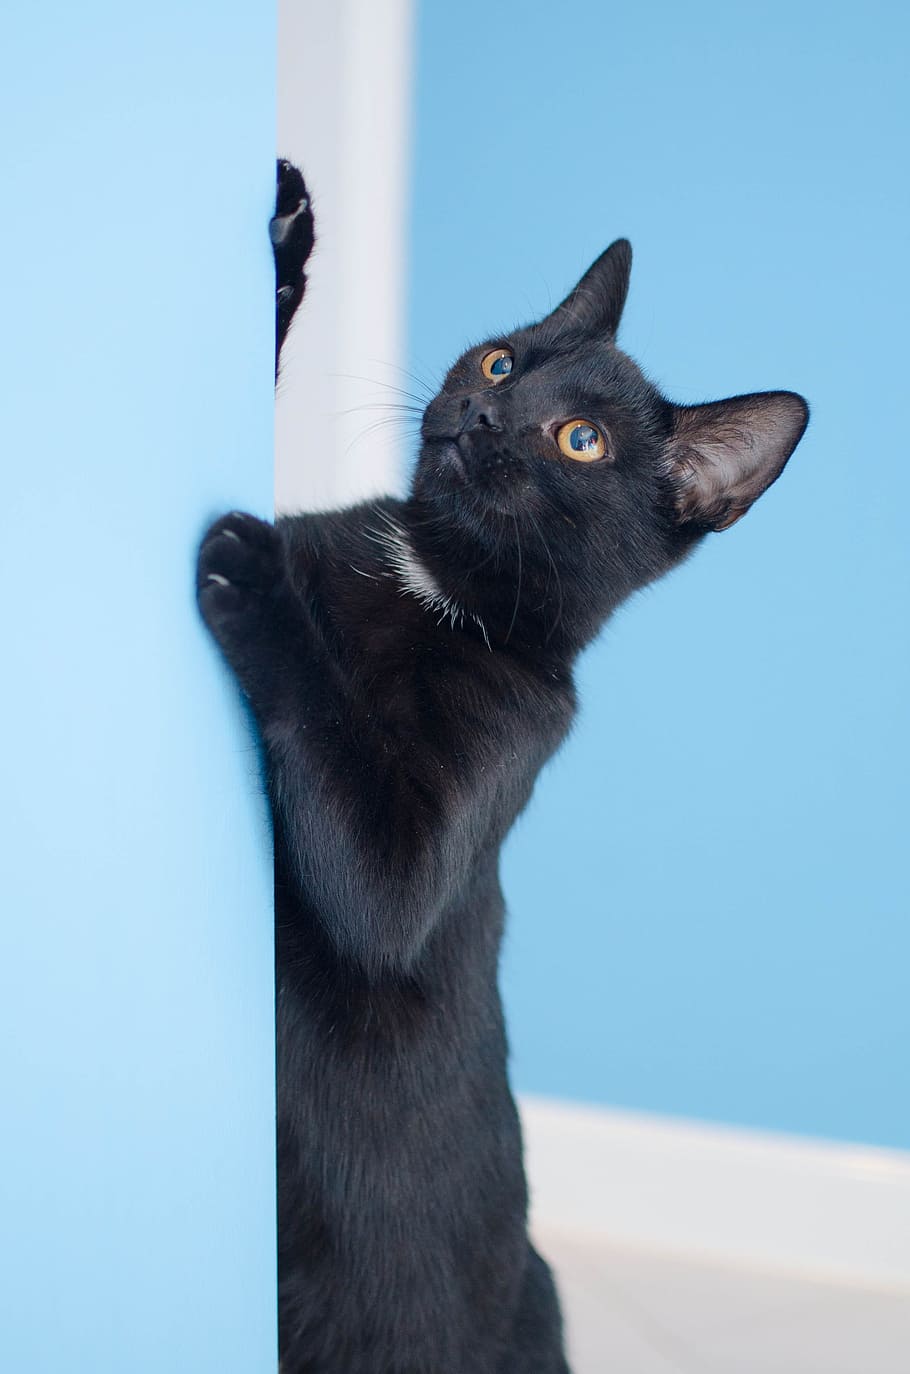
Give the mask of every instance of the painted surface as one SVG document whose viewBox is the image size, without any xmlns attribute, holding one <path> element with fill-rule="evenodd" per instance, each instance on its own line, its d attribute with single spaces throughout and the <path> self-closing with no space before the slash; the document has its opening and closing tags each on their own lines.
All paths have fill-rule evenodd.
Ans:
<svg viewBox="0 0 910 1374">
<path fill-rule="evenodd" d="M 307 298 L 284 344 L 276 408 L 275 508 L 280 512 L 326 509 L 353 503 L 401 486 L 400 428 L 389 418 L 387 386 L 408 386 L 400 371 L 404 349 L 405 220 L 410 163 L 409 130 L 413 0 L 332 0 L 332 4 L 278 0 L 278 149 L 303 168 L 316 213 L 317 242 L 308 266 Z"/>
<path fill-rule="evenodd" d="M 494 7 L 469 0 L 459 7 L 422 4 L 417 48 L 416 167 L 412 220 L 411 367 L 435 378 L 464 344 L 544 312 L 614 236 L 629 235 L 637 253 L 622 342 L 674 399 L 689 402 L 776 386 L 804 391 L 813 406 L 812 428 L 782 480 L 739 527 L 711 539 L 685 568 L 626 607 L 581 665 L 582 718 L 571 743 L 545 776 L 508 853 L 504 877 L 512 915 L 505 972 L 517 1084 L 521 1089 L 756 1126 L 909 1147 L 910 897 L 906 873 L 908 640 L 910 466 L 906 460 L 907 178 L 901 174 L 907 140 L 907 9 L 896 4 L 735 7 L 719 3 L 606 5 L 590 0 Z"/>
<path fill-rule="evenodd" d="M 209 518 L 235 504 L 268 514 L 272 493 L 272 275 L 266 227 L 274 175 L 274 20 L 270 7 L 249 1 L 133 7 L 91 1 L 20 8 L 6 16 L 1 58 L 3 328 L 0 332 L 3 565 L 4 872 L 0 940 L 0 1074 L 2 1078 L 0 1367 L 29 1374 L 275 1371 L 272 934 L 270 845 L 254 746 L 235 691 L 197 619 L 192 588 L 195 544 Z"/>
</svg>

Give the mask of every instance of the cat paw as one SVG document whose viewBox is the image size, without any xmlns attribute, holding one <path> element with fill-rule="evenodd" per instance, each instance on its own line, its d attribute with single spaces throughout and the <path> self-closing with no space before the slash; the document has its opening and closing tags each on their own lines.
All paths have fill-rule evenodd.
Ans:
<svg viewBox="0 0 910 1374">
<path fill-rule="evenodd" d="M 280 300 L 282 290 L 297 288 L 306 263 L 313 249 L 315 238 L 311 199 L 300 170 L 285 159 L 279 159 L 277 165 L 277 187 L 275 211 L 268 227 L 276 264 L 276 286 Z"/>
<path fill-rule="evenodd" d="M 221 638 L 249 614 L 259 615 L 264 600 L 279 582 L 282 566 L 279 539 L 274 526 L 245 513 L 233 512 L 215 522 L 204 537 L 200 548 L 197 570 L 197 593 L 202 614 L 212 630 Z"/>
<path fill-rule="evenodd" d="M 282 346 L 294 316 L 304 296 L 307 279 L 305 267 L 313 248 L 315 238 L 311 199 L 302 175 L 297 167 L 281 158 L 277 164 L 277 190 L 275 211 L 269 226 L 276 271 L 276 287 L 275 308 L 276 331 L 275 372 L 277 377 Z"/>
</svg>

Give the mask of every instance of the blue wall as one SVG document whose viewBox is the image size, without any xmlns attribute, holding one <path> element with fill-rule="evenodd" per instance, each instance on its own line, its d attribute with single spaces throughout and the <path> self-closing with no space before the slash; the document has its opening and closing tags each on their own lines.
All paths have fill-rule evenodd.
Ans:
<svg viewBox="0 0 910 1374">
<path fill-rule="evenodd" d="M 4 870 L 0 948 L 0 1077 L 3 1087 L 0 1175 L 4 1270 L 0 1283 L 0 1367 L 35 1374 L 249 1373 L 275 1370 L 273 1150 L 272 901 L 268 833 L 253 744 L 235 692 L 197 618 L 192 590 L 195 543 L 209 517 L 232 504 L 269 512 L 272 490 L 271 269 L 266 228 L 274 174 L 274 14 L 258 1 L 132 6 L 86 2 L 19 7 L 5 18 L 1 62 L 3 327 L 0 333 L 3 600 Z"/>
<path fill-rule="evenodd" d="M 793 387 L 811 398 L 814 423 L 785 477 L 741 525 L 709 542 L 689 565 L 627 607 L 582 664 L 583 721 L 547 775 L 509 850 L 504 872 L 512 917 L 505 973 L 518 1088 L 646 1109 L 909 1147 L 910 921 L 906 859 L 908 800 L 908 518 L 910 483 L 905 417 L 908 286 L 906 7 L 716 3 L 609 5 L 595 0 L 449 5 L 424 2 L 419 21 L 411 318 L 412 367 L 435 377 L 464 343 L 544 312 L 613 236 L 630 236 L 637 256 L 622 342 L 675 399 L 692 402 L 759 388 Z"/>
</svg>

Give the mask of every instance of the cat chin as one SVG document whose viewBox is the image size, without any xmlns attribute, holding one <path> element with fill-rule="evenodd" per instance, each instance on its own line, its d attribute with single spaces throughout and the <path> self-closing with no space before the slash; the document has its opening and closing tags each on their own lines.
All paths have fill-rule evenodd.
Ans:
<svg viewBox="0 0 910 1374">
<path fill-rule="evenodd" d="M 447 439 L 432 439 L 424 442 L 419 455 L 413 478 L 412 492 L 417 497 L 433 501 L 460 498 L 471 483 L 464 460 L 455 442 Z"/>
<path fill-rule="evenodd" d="M 527 501 L 527 492 L 514 483 L 504 483 L 501 474 L 498 479 L 482 472 L 472 471 L 455 441 L 442 437 L 425 440 L 419 457 L 412 488 L 413 495 L 446 511 L 467 534 L 491 533 L 490 521 L 494 521 L 494 532 L 498 531 L 500 521 L 521 522 Z"/>
<path fill-rule="evenodd" d="M 455 440 L 446 438 L 427 440 L 420 460 L 426 463 L 434 472 L 443 477 L 456 477 L 461 485 L 467 481 L 468 475 L 463 457 Z"/>
<path fill-rule="evenodd" d="M 469 474 L 463 455 L 456 442 L 447 439 L 441 447 L 440 460 L 445 469 L 453 475 L 462 483 L 468 482 Z"/>
</svg>

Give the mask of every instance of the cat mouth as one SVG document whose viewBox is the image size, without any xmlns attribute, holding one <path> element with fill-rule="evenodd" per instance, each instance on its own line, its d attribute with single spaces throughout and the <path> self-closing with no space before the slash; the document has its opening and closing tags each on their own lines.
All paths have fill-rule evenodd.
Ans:
<svg viewBox="0 0 910 1374">
<path fill-rule="evenodd" d="M 467 480 L 468 472 L 461 449 L 456 438 L 449 436 L 437 436 L 432 441 L 441 470 L 450 470 L 463 481 Z"/>
<path fill-rule="evenodd" d="M 436 434 L 424 438 L 424 450 L 430 461 L 428 472 L 432 472 L 443 487 L 456 487 L 459 493 L 469 490 L 484 505 L 505 514 L 512 514 L 514 475 L 503 451 L 499 449 L 491 453 L 482 445 L 479 452 L 477 443 L 468 434 L 452 435 Z"/>
</svg>

